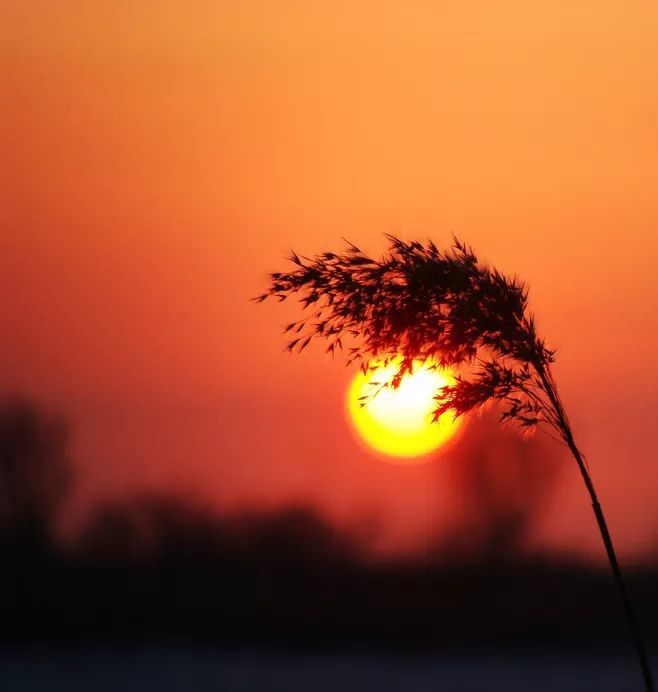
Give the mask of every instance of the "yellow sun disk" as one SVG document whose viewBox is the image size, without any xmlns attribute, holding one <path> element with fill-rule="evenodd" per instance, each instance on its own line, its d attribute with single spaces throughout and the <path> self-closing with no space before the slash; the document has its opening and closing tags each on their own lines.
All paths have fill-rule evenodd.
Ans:
<svg viewBox="0 0 658 692">
<path fill-rule="evenodd" d="M 438 422 L 432 422 L 432 414 L 436 405 L 434 397 L 442 387 L 453 383 L 454 379 L 448 371 L 429 368 L 427 364 L 416 363 L 412 374 L 406 374 L 397 389 L 385 387 L 373 395 L 378 383 L 390 382 L 397 371 L 398 365 L 394 363 L 384 367 L 380 367 L 366 375 L 361 372 L 356 375 L 348 389 L 347 406 L 350 417 L 361 438 L 371 447 L 389 456 L 409 458 L 422 456 L 438 448 L 453 437 L 460 424 L 460 420 L 454 420 L 451 413 L 442 415 Z M 365 405 L 361 406 L 363 396 L 369 397 Z"/>
</svg>

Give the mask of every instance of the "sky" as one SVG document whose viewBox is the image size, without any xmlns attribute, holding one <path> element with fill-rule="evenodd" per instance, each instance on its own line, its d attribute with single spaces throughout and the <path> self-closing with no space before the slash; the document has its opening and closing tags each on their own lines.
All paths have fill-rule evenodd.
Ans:
<svg viewBox="0 0 658 692">
<path fill-rule="evenodd" d="M 340 248 L 342 235 L 375 254 L 385 247 L 384 232 L 446 244 L 454 232 L 490 263 L 527 281 L 540 330 L 558 351 L 556 377 L 624 558 L 657 553 L 658 282 L 658 5 L 651 0 L 521 0 L 442 2 L 243 0 L 239 2 L 4 0 L 0 13 L 0 392 L 22 394 L 66 415 L 72 425 L 79 511 L 100 500 L 145 489 L 170 490 L 206 499 L 221 507 L 308 501 L 343 523 L 377 518 L 388 546 L 411 547 L 439 523 L 449 502 L 443 490 L 450 455 L 416 466 L 388 464 L 357 442 L 346 420 L 344 397 L 353 373 L 315 348 L 294 359 L 284 354 L 280 328 L 294 313 L 293 307 L 250 303 L 292 247 L 305 254 Z M 594 522 L 575 467 L 567 467 L 538 539 L 545 545 L 602 557 Z"/>
</svg>

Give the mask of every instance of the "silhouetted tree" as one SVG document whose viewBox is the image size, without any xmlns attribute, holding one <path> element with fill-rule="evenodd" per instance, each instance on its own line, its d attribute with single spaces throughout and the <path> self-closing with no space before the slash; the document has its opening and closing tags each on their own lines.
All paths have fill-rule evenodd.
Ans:
<svg viewBox="0 0 658 692">
<path fill-rule="evenodd" d="M 50 550 L 54 525 L 57 514 L 70 486 L 71 469 L 67 452 L 68 442 L 68 429 L 61 420 L 44 414 L 26 401 L 14 400 L 0 404 L 0 542 L 5 555 L 12 554 L 17 558 L 26 558 L 42 555 Z"/>
<path fill-rule="evenodd" d="M 78 543 L 81 555 L 105 562 L 168 562 L 180 564 L 194 562 L 221 562 L 234 565 L 258 563 L 285 569 L 299 564 L 338 563 L 353 557 L 357 543 L 347 533 L 334 528 L 309 506 L 290 506 L 268 511 L 247 510 L 221 515 L 203 506 L 173 497 L 146 495 L 126 501 L 109 503 L 97 509 Z"/>
<path fill-rule="evenodd" d="M 551 370 L 555 354 L 537 334 L 534 318 L 528 309 L 528 290 L 516 277 L 510 278 L 480 262 L 471 249 L 456 239 L 448 250 L 441 250 L 433 243 L 408 242 L 389 235 L 390 248 L 380 259 L 371 258 L 352 244 L 342 253 L 326 252 L 309 260 L 293 252 L 290 259 L 297 267 L 290 272 L 272 273 L 270 289 L 255 299 L 261 301 L 273 296 L 281 301 L 296 294 L 306 311 L 300 320 L 288 324 L 284 331 L 293 335 L 287 346 L 289 351 L 302 351 L 314 338 L 327 339 L 329 352 L 348 347 L 348 362 L 358 361 L 366 372 L 374 355 L 387 360 L 401 355 L 400 367 L 389 386 L 397 387 L 404 373 L 412 370 L 414 361 L 433 359 L 437 366 L 454 366 L 462 369 L 455 383 L 437 392 L 435 418 L 451 410 L 456 417 L 495 401 L 502 409 L 502 419 L 516 421 L 525 431 L 543 425 L 568 447 L 575 460 L 593 504 L 594 512 L 627 616 L 647 691 L 655 690 L 646 653 L 605 520 L 583 453 L 578 449 Z M 351 346 L 343 342 L 353 336 Z"/>
<path fill-rule="evenodd" d="M 276 563 L 281 566 L 303 564 L 338 564 L 353 559 L 359 551 L 359 540 L 346 531 L 340 530 L 330 524 L 320 513 L 307 505 L 292 505 L 273 510 L 254 512 L 242 512 L 225 517 L 225 526 L 227 531 L 240 546 L 242 550 L 252 552 L 268 563 Z"/>
<path fill-rule="evenodd" d="M 206 561 L 218 558 L 226 552 L 226 537 L 223 523 L 215 513 L 199 505 L 172 497 L 156 495 L 144 495 L 129 500 L 109 502 L 96 509 L 79 541 L 79 548 L 82 555 L 104 562 L 135 563 L 172 560 L 181 562 L 201 559 Z"/>
<path fill-rule="evenodd" d="M 528 537 L 545 506 L 545 502 L 561 468 L 561 459 L 549 450 L 543 438 L 524 438 L 509 431 L 496 430 L 496 416 L 487 414 L 471 422 L 467 435 L 461 440 L 460 451 L 447 467 L 445 480 L 458 504 L 454 515 L 455 519 L 437 545 L 438 557 L 446 559 L 467 559 L 473 561 L 496 562 L 518 559 L 527 546 Z"/>
</svg>

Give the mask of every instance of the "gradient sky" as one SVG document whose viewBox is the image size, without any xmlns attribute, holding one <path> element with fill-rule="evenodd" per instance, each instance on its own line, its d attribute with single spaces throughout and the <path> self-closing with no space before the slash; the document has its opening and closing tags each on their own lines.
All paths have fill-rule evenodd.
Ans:
<svg viewBox="0 0 658 692">
<path fill-rule="evenodd" d="M 295 359 L 283 356 L 280 330 L 291 308 L 249 303 L 291 246 L 304 254 L 339 247 L 341 234 L 374 253 L 383 248 L 382 232 L 446 242 L 454 231 L 494 264 L 527 280 L 541 331 L 558 350 L 557 378 L 624 556 L 658 550 L 657 463 L 658 359 L 658 6 L 653 0 L 371 1 L 242 0 L 238 2 L 4 0 L 0 9 L 0 386 L 61 410 L 72 420 L 79 504 L 141 488 L 171 488 L 199 494 L 224 507 L 253 502 L 312 501 L 343 521 L 378 515 L 392 543 L 410 545 L 439 520 L 445 501 L 440 489 L 445 459 L 412 468 L 383 463 L 356 443 L 344 418 L 343 397 L 351 372 L 314 349 Z M 600 554 L 593 520 L 575 468 L 569 468 L 543 529 L 547 543 Z"/>
</svg>

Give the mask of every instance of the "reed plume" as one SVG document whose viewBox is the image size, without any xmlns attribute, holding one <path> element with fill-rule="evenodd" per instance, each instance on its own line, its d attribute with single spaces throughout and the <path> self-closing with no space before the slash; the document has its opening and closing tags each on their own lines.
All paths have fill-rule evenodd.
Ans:
<svg viewBox="0 0 658 692">
<path fill-rule="evenodd" d="M 513 421 L 526 432 L 541 427 L 569 448 L 584 481 L 627 618 L 647 692 L 655 692 L 646 651 L 608 529 L 583 453 L 578 448 L 551 369 L 556 353 L 538 336 L 534 319 L 528 308 L 528 289 L 517 277 L 509 277 L 479 261 L 472 249 L 455 238 L 448 250 L 439 249 L 433 242 L 421 243 L 388 236 L 389 248 L 380 259 L 370 257 L 350 242 L 343 252 L 326 252 L 309 259 L 292 252 L 290 259 L 295 266 L 291 271 L 271 273 L 269 290 L 254 299 L 259 302 L 271 297 L 282 301 L 296 294 L 304 309 L 301 318 L 285 326 L 289 352 L 303 351 L 314 338 L 326 341 L 329 354 L 344 349 L 348 363 L 358 362 L 365 373 L 372 359 L 399 364 L 390 386 L 396 387 L 405 373 L 413 370 L 415 360 L 428 361 L 435 367 L 453 367 L 460 371 L 454 383 L 436 392 L 435 420 L 448 411 L 458 417 L 492 403 L 498 404 L 502 421 Z"/>
</svg>

